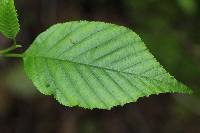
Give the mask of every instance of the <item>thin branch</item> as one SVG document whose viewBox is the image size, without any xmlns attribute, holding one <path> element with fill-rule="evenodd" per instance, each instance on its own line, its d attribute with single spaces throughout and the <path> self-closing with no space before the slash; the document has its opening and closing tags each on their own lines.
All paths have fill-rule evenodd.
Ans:
<svg viewBox="0 0 200 133">
<path fill-rule="evenodd" d="M 11 47 L 1 50 L 0 49 L 0 54 L 5 54 L 10 52 L 18 48 L 23 47 L 20 45 L 12 45 Z"/>
<path fill-rule="evenodd" d="M 9 54 L 4 54 L 0 55 L 0 57 L 4 57 L 15 58 L 23 58 L 25 56 L 22 54 L 18 54 L 13 53 Z"/>
</svg>

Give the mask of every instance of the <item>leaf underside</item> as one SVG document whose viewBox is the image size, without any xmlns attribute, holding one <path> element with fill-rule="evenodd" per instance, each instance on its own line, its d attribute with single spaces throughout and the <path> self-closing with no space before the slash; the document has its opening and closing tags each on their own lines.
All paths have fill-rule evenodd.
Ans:
<svg viewBox="0 0 200 133">
<path fill-rule="evenodd" d="M 60 24 L 56 24 L 40 35 L 36 39 L 28 50 L 24 53 L 24 61 L 25 69 L 29 77 L 41 93 L 48 95 L 52 95 L 62 104 L 66 106 L 77 106 L 91 109 L 95 108 L 104 109 L 110 109 L 115 106 L 137 101 L 138 98 L 155 94 L 172 92 L 183 93 L 191 93 L 191 91 L 184 85 L 180 83 L 166 72 L 147 49 L 145 45 L 138 35 L 127 28 L 111 24 L 100 22 L 77 21 Z"/>
<path fill-rule="evenodd" d="M 15 38 L 20 29 L 20 27 L 18 21 L 17 15 L 14 3 L 14 0 L 0 0 L 0 32 L 5 36 L 8 38 L 13 39 Z"/>
</svg>

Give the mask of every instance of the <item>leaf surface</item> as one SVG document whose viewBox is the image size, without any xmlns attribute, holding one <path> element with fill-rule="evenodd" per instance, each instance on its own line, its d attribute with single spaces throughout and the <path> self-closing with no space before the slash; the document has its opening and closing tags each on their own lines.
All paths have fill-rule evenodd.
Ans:
<svg viewBox="0 0 200 133">
<path fill-rule="evenodd" d="M 0 0 L 0 32 L 8 38 L 14 39 L 19 31 L 20 30 L 20 26 L 19 25 L 16 11 L 14 3 L 14 0 Z"/>
<path fill-rule="evenodd" d="M 104 109 L 109 109 L 115 106 L 137 101 L 138 98 L 155 94 L 172 92 L 183 93 L 190 93 L 191 91 L 184 85 L 180 83 L 166 72 L 147 49 L 140 37 L 135 33 L 127 28 L 111 24 L 100 22 L 77 21 L 60 24 L 56 24 L 40 35 L 36 39 L 28 50 L 24 53 L 24 61 L 25 69 L 29 77 L 41 93 L 48 95 L 52 95 L 62 104 L 68 106 L 78 106 L 91 109 L 95 108 Z"/>
</svg>

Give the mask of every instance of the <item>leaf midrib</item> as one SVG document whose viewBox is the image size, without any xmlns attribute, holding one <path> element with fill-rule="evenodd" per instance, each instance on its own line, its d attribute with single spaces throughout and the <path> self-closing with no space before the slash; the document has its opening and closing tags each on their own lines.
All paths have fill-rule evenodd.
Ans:
<svg viewBox="0 0 200 133">
<path fill-rule="evenodd" d="M 76 62 L 69 60 L 57 59 L 57 58 L 42 56 L 31 56 L 26 54 L 25 53 L 24 58 L 30 57 L 37 58 L 44 58 L 52 60 L 56 60 L 65 62 L 65 61 L 70 63 L 79 65 L 83 65 L 87 67 L 91 67 L 95 68 L 100 69 L 111 71 L 125 74 L 132 75 L 137 76 L 135 77 L 145 78 L 149 80 L 159 81 L 160 83 L 171 86 L 175 86 L 171 84 L 173 83 L 165 82 L 167 81 L 162 81 L 157 79 L 145 76 L 140 75 L 133 73 L 125 72 L 113 69 L 111 69 L 104 67 L 96 66 L 89 64 L 82 63 L 78 62 Z M 174 78 L 172 77 L 171 76 L 172 80 L 174 80 L 176 79 L 172 79 Z"/>
</svg>

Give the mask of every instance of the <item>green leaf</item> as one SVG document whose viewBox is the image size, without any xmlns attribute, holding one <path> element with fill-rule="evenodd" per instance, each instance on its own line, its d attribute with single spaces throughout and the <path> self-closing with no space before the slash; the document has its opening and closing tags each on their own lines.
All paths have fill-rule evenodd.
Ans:
<svg viewBox="0 0 200 133">
<path fill-rule="evenodd" d="M 15 7 L 14 2 L 13 0 L 0 0 L 0 32 L 8 38 L 14 39 L 19 31 L 20 30 L 20 26 L 19 25 L 16 11 Z"/>
<path fill-rule="evenodd" d="M 24 53 L 24 63 L 26 72 L 40 92 L 47 95 L 52 95 L 62 104 L 68 106 L 78 106 L 91 109 L 95 108 L 104 109 L 109 109 L 115 106 L 137 101 L 138 98 L 155 94 L 171 92 L 186 93 L 191 93 L 191 91 L 184 85 L 178 82 L 164 70 L 147 49 L 145 45 L 138 35 L 127 28 L 107 23 L 99 22 L 76 21 L 62 24 L 58 24 L 53 26 L 43 33 L 36 39 L 28 50 Z"/>
</svg>

